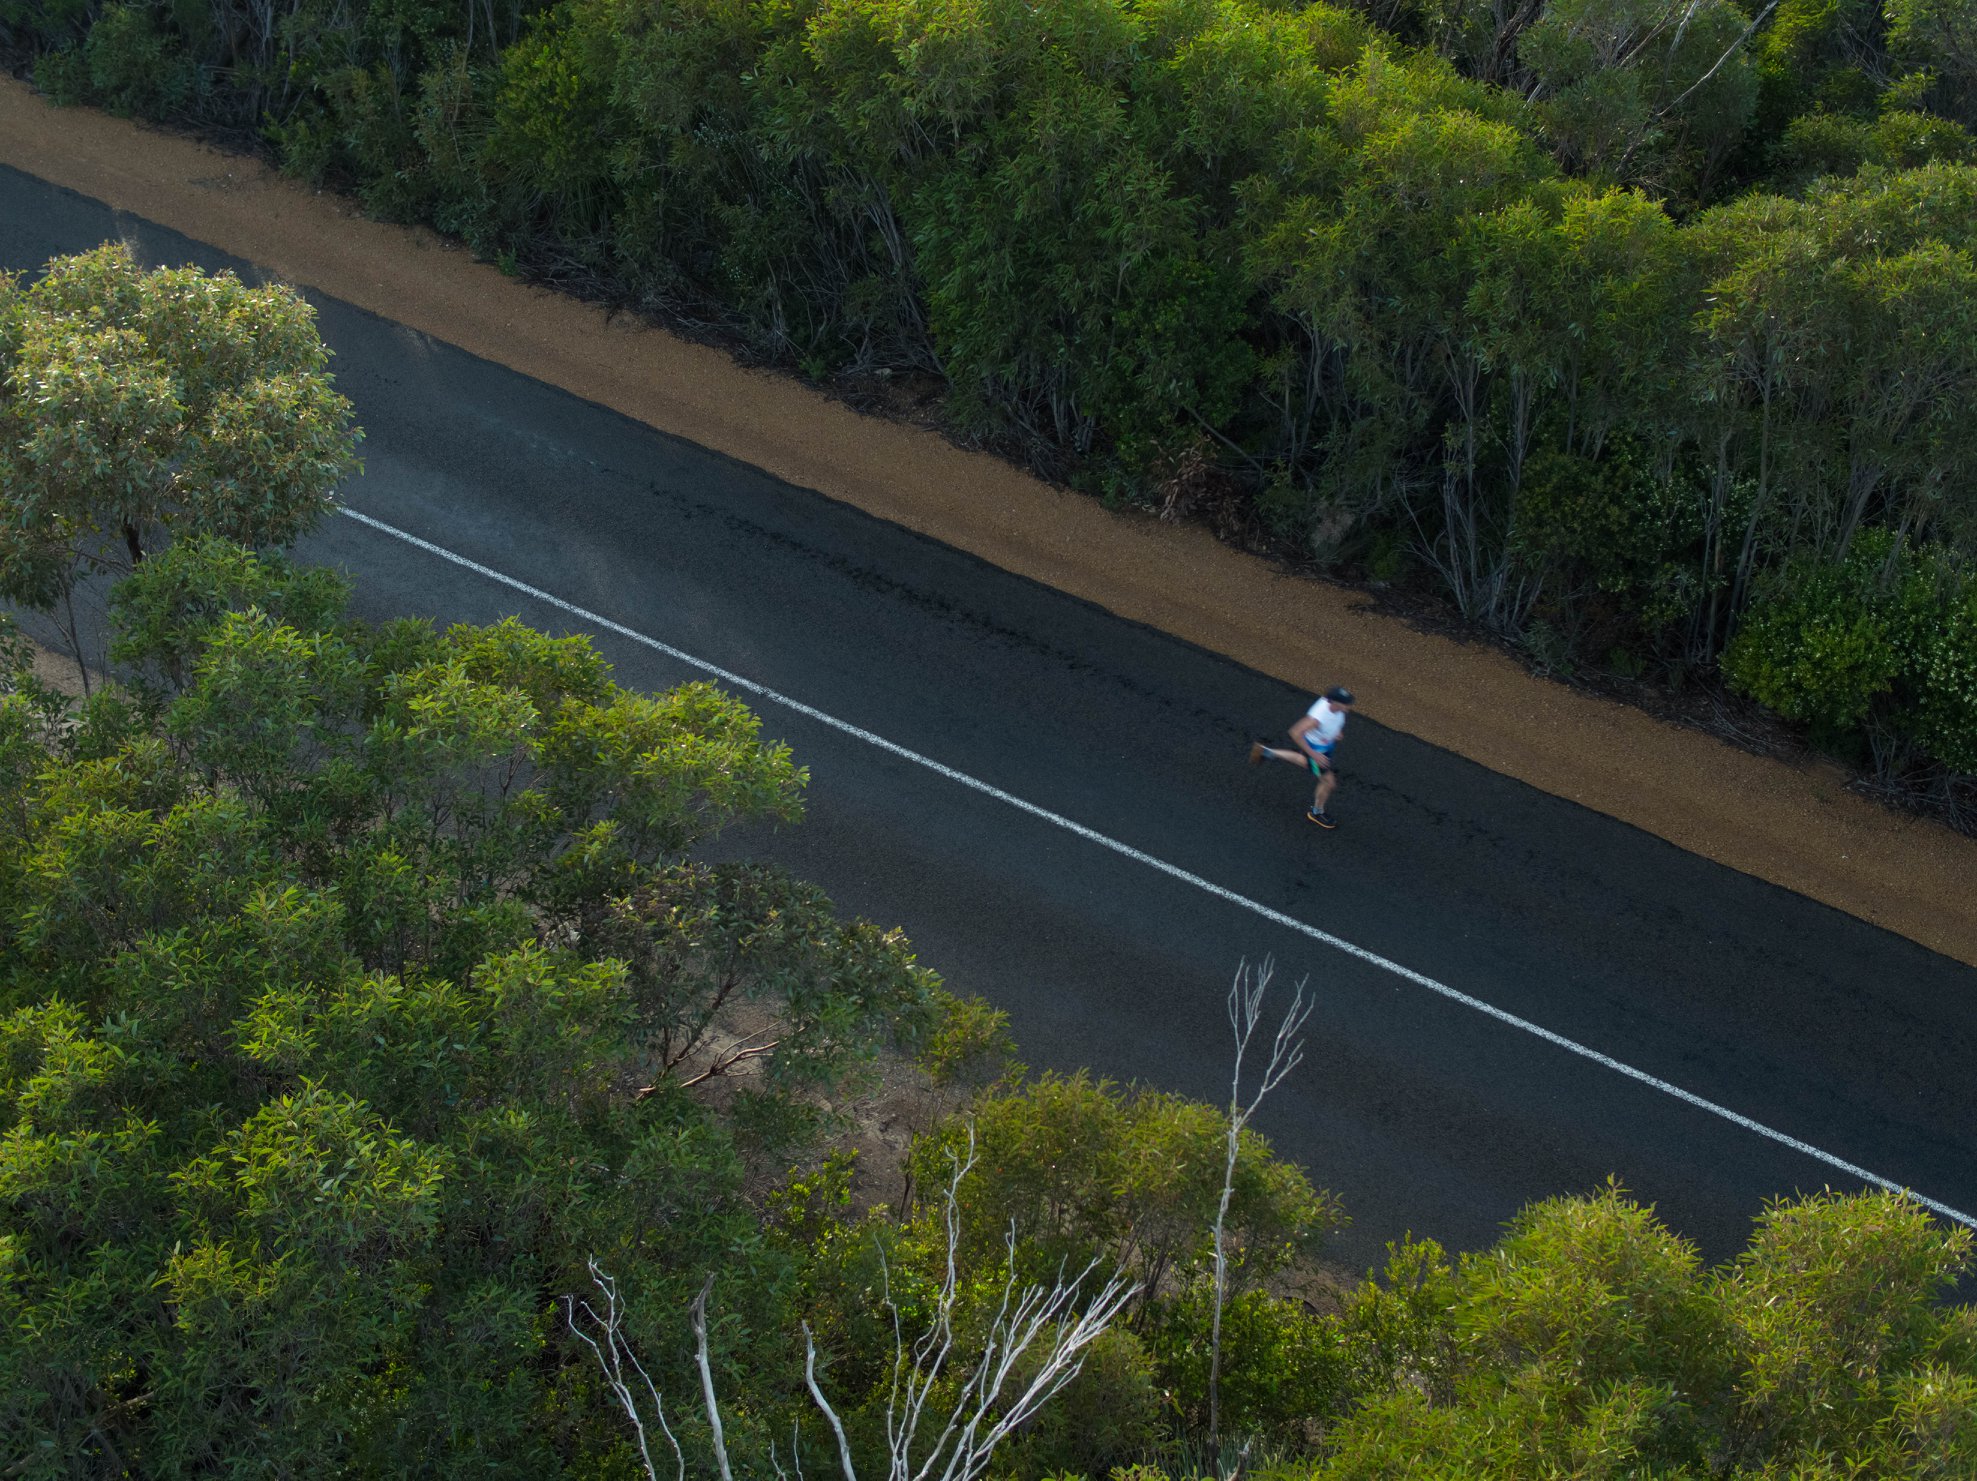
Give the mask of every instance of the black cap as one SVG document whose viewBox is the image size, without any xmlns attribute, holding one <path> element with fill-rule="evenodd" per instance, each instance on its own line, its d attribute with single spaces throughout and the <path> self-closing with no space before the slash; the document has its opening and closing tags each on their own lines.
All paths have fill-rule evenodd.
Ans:
<svg viewBox="0 0 1977 1481">
<path fill-rule="evenodd" d="M 1351 705 L 1355 703 L 1355 697 L 1351 690 L 1343 686 L 1335 686 L 1324 693 L 1324 698 L 1333 704 Z"/>
</svg>

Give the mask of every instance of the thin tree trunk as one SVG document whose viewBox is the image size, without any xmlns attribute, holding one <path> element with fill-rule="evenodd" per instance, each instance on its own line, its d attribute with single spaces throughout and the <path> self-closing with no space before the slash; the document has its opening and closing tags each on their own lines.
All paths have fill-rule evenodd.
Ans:
<svg viewBox="0 0 1977 1481">
<path fill-rule="evenodd" d="M 73 605 L 73 584 L 64 586 L 63 597 L 67 618 L 65 634 L 68 638 L 71 650 L 77 664 L 79 676 L 85 699 L 92 697 L 90 674 L 81 648 L 78 626 Z"/>
</svg>

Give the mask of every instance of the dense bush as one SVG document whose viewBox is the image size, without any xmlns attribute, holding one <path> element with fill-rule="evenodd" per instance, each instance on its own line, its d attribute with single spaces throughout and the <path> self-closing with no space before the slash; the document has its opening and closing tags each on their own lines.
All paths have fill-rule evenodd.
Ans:
<svg viewBox="0 0 1977 1481">
<path fill-rule="evenodd" d="M 1834 739 L 1858 732 L 1884 748 L 1917 750 L 1959 770 L 1972 771 L 1977 752 L 1977 582 L 1963 563 L 1944 549 L 1911 550 L 1878 530 L 1860 538 L 1843 563 L 1792 562 L 1769 577 L 1723 661 L 1729 682 L 1780 713 Z"/>
<path fill-rule="evenodd" d="M 1542 632 L 1560 659 L 1686 670 L 1715 662 L 1775 573 L 1843 563 L 1864 531 L 1977 552 L 1970 404 L 1977 386 L 1968 0 L 1792 0 L 1753 19 L 1736 4 L 1367 0 L 1364 12 L 1268 0 L 998 0 L 958 9 L 928 0 L 832 0 L 768 7 L 709 0 L 513 0 L 455 9 L 294 0 L 285 8 L 1 3 L 0 26 L 59 96 L 262 132 L 295 170 L 349 182 L 381 213 L 430 219 L 504 261 L 604 282 L 633 302 L 724 321 L 769 354 L 816 376 L 884 371 L 938 377 L 952 422 L 1114 496 L 1183 502 L 1203 486 L 1234 492 L 1280 542 L 1331 564 L 1411 565 L 1472 620 L 1509 637 Z M 1950 684 L 1913 738 L 1941 763 L 1968 755 L 1950 655 L 1916 669 L 1918 685 Z"/>
<path fill-rule="evenodd" d="M 1271 1481 L 1366 1481 L 1427 1475 L 1507 1481 L 1557 1477 L 1827 1478 L 1964 1476 L 1977 1464 L 1977 1329 L 1971 1308 L 1941 1303 L 1952 1282 L 1969 1269 L 1969 1231 L 1944 1229 L 1899 1195 L 1821 1195 L 1767 1209 L 1743 1255 L 1714 1270 L 1616 1188 L 1593 1196 L 1550 1200 L 1524 1210 L 1495 1248 L 1450 1260 L 1428 1241 L 1396 1246 L 1384 1278 L 1359 1290 L 1332 1328 L 1354 1367 L 1354 1404 L 1308 1455 L 1258 1468 Z M 1147 1468 L 1130 1481 L 1166 1481 L 1165 1473 Z"/>
<path fill-rule="evenodd" d="M 1088 1263 L 1141 1285 L 1129 1321 L 1101 1335 L 1069 1389 L 1000 1453 L 998 1476 L 1109 1468 L 1184 1438 L 1203 1383 L 1195 1356 L 1226 1124 L 1216 1110 L 1163 1095 L 1006 1071 L 975 1105 L 927 1130 L 912 1152 L 916 1200 L 854 1209 L 846 1157 L 801 1170 L 876 1055 L 928 1049 L 934 1081 L 964 1087 L 1009 1061 L 999 1016 L 945 998 L 896 933 L 839 919 L 818 893 L 761 867 L 694 863 L 693 848 L 737 819 L 795 819 L 804 776 L 737 703 L 700 684 L 650 698 L 622 691 L 583 638 L 552 639 L 519 626 L 368 625 L 344 618 L 341 579 L 191 536 L 150 555 L 114 589 L 115 661 L 127 681 L 71 711 L 25 676 L 18 644 L 0 640 L 0 1464 L 19 1475 L 273 1473 L 635 1475 L 642 1463 L 566 1301 L 590 1295 L 593 1259 L 617 1277 L 623 1337 L 671 1399 L 672 1426 L 696 1470 L 713 1454 L 687 1330 L 694 1289 L 719 1276 L 709 1359 L 722 1387 L 727 1449 L 745 1474 L 764 1474 L 794 1433 L 816 1456 L 831 1448 L 801 1375 L 814 1336 L 855 1453 L 881 1455 L 895 1400 L 896 1320 L 917 1335 L 953 1282 L 953 1361 L 932 1402 L 952 1403 L 1009 1284 Z M 1238 1162 L 1229 1225 L 1239 1298 L 1228 1334 L 1232 1415 L 1300 1435 L 1306 1401 L 1344 1402 L 1337 1343 L 1313 1318 L 1257 1290 L 1310 1254 L 1339 1216 L 1333 1201 L 1250 1137 Z M 1311 1373 L 1275 1371 L 1284 1353 L 1306 1354 Z"/>
<path fill-rule="evenodd" d="M 1611 1189 L 1597 1197 L 1546 1201 L 1522 1212 L 1496 1249 L 1446 1265 L 1434 1250 L 1401 1251 L 1388 1289 L 1366 1292 L 1347 1327 L 1379 1334 L 1391 1391 L 1366 1402 L 1334 1434 L 1329 1460 L 1309 1475 L 1327 1478 L 1401 1476 L 1421 1453 L 1436 1455 L 1439 1474 L 1468 1476 L 1791 1475 L 1954 1476 L 1977 1460 L 1971 1309 L 1935 1304 L 1969 1262 L 1968 1230 L 1946 1231 L 1897 1195 L 1821 1196 L 1767 1210 L 1743 1256 L 1712 1272 L 1640 1207 Z M 1382 1308 L 1406 1304 L 1398 1321 Z"/>
</svg>

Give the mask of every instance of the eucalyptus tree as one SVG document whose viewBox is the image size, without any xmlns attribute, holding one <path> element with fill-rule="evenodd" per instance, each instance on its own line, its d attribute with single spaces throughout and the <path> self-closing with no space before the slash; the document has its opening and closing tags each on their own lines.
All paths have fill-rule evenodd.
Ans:
<svg viewBox="0 0 1977 1481">
<path fill-rule="evenodd" d="M 329 509 L 336 486 L 357 467 L 349 403 L 333 389 L 313 310 L 297 293 L 277 285 L 250 287 L 229 273 L 208 274 L 193 267 L 145 271 L 123 245 L 114 243 L 78 256 L 55 259 L 34 283 L 0 277 L 0 568 L 0 595 L 34 608 L 68 607 L 76 583 L 86 572 L 129 570 L 163 532 L 204 532 L 249 545 L 284 545 L 303 533 Z"/>
<path fill-rule="evenodd" d="M 1573 170 L 1673 188 L 1688 196 L 1706 196 L 1715 171 L 1741 143 L 1757 100 L 1757 78 L 1745 45 L 1772 6 L 1753 18 L 1728 0 L 1554 0 L 1520 40 L 1519 52 L 1530 74 L 1525 90 L 1538 108 L 1559 157 Z"/>
</svg>

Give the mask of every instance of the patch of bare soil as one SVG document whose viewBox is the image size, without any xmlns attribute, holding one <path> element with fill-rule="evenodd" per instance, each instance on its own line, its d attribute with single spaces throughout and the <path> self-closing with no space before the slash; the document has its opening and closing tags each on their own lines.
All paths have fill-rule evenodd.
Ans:
<svg viewBox="0 0 1977 1481">
<path fill-rule="evenodd" d="M 20 82 L 0 82 L 0 161 L 215 245 L 266 269 L 720 452 L 1310 690 L 1345 681 L 1369 717 L 1977 966 L 1977 841 L 1863 798 L 1833 766 L 1800 756 L 1759 754 L 1604 696 L 1537 677 L 1520 660 L 1485 643 L 1461 643 L 1378 611 L 1370 593 L 1305 578 L 1254 553 L 1255 535 L 1206 479 L 1176 468 L 1168 517 L 1106 508 L 914 423 L 916 387 L 844 386 L 835 394 L 740 364 L 723 349 L 649 327 L 595 304 L 513 280 L 430 232 L 365 221 L 350 202 L 281 179 L 260 162 L 84 110 L 56 110 Z"/>
<path fill-rule="evenodd" d="M 851 1192 L 854 1213 L 882 1206 L 903 1213 L 912 1201 L 905 1163 L 913 1140 L 967 1103 L 965 1095 L 937 1084 L 919 1064 L 901 1053 L 883 1052 L 852 1093 L 840 1100 L 819 1099 L 812 1103 L 837 1125 L 830 1150 L 855 1153 Z M 760 1061 L 748 1054 L 753 1047 L 773 1042 L 781 1030 L 777 1019 L 761 1005 L 745 1002 L 724 1008 L 691 1059 L 678 1067 L 677 1076 L 705 1104 L 722 1111 L 759 1079 Z M 758 1200 L 784 1181 L 788 1169 L 779 1161 L 758 1168 L 749 1183 L 749 1195 Z"/>
<path fill-rule="evenodd" d="M 47 647 L 32 639 L 27 639 L 32 658 L 32 673 L 39 682 L 58 693 L 74 698 L 81 698 L 85 691 L 82 672 L 73 656 Z M 90 690 L 100 688 L 104 681 L 102 675 L 91 669 L 88 676 Z"/>
</svg>

